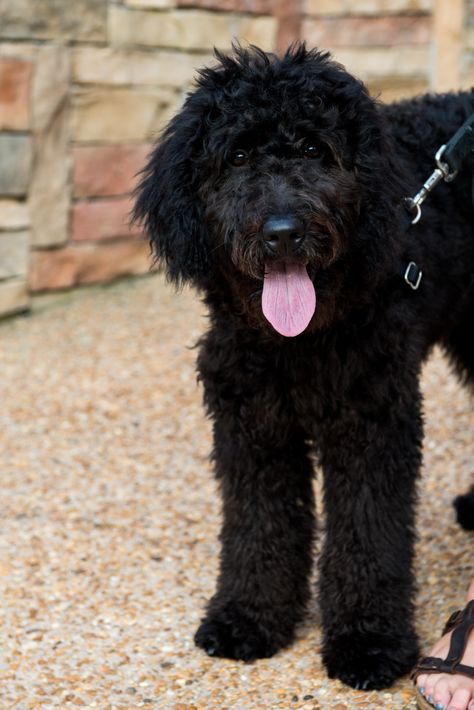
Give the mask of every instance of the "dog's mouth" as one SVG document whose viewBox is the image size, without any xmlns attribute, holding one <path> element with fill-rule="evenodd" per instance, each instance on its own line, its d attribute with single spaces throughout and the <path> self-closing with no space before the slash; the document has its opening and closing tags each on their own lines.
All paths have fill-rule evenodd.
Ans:
<svg viewBox="0 0 474 710">
<path fill-rule="evenodd" d="M 279 334 L 288 337 L 293 337 L 299 335 L 305 330 L 314 314 L 316 306 L 316 297 L 315 288 L 303 263 L 284 261 L 266 262 L 262 296 L 262 310 L 265 317 Z"/>
</svg>

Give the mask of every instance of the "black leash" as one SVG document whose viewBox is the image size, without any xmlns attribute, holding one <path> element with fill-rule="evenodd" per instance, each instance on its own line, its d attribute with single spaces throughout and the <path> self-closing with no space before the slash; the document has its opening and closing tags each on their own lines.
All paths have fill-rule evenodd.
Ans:
<svg viewBox="0 0 474 710">
<path fill-rule="evenodd" d="M 435 156 L 436 168 L 414 197 L 404 199 L 404 207 L 403 226 L 405 231 L 419 222 L 422 213 L 421 206 L 430 193 L 441 181 L 450 182 L 455 179 L 464 161 L 469 154 L 474 151 L 474 112 L 452 137 L 448 142 L 439 148 Z M 408 266 L 401 268 L 400 274 L 408 285 L 414 290 L 418 289 L 422 276 L 422 272 L 415 262 L 411 261 Z M 473 174 L 472 191 L 472 199 L 474 205 L 474 176 Z"/>
</svg>

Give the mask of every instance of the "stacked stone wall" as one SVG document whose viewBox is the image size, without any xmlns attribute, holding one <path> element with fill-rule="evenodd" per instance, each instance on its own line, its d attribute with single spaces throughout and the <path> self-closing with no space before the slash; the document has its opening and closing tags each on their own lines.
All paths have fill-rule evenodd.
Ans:
<svg viewBox="0 0 474 710">
<path fill-rule="evenodd" d="M 434 88 L 431 60 L 434 41 L 432 0 L 73 0 L 0 0 L 0 314 L 26 309 L 32 293 L 107 281 L 124 275 L 146 273 L 150 268 L 149 248 L 138 230 L 129 226 L 132 189 L 153 140 L 180 105 L 198 66 L 212 61 L 212 46 L 229 50 L 233 39 L 256 44 L 268 50 L 281 50 L 297 38 L 328 49 L 353 72 L 365 80 L 373 92 L 388 100 Z M 445 0 L 464 3 L 462 74 L 452 82 L 472 83 L 474 47 L 474 0 Z"/>
</svg>

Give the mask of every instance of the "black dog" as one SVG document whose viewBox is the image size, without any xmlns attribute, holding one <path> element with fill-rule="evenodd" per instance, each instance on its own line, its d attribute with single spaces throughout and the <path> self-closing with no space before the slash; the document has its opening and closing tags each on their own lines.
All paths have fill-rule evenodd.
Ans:
<svg viewBox="0 0 474 710">
<path fill-rule="evenodd" d="M 453 183 L 440 185 L 425 206 L 421 223 L 407 232 L 403 226 L 402 198 L 414 194 L 434 168 L 434 155 L 474 110 L 474 92 L 423 97 L 389 106 L 378 105 L 359 82 L 325 54 L 298 45 L 281 58 L 260 51 L 236 49 L 232 57 L 218 55 L 218 66 L 201 71 L 197 88 L 171 122 L 147 165 L 138 193 L 135 216 L 143 222 L 171 280 L 179 284 L 188 280 L 200 289 L 209 308 L 211 328 L 200 344 L 198 367 L 214 429 L 214 462 L 223 497 L 222 555 L 217 589 L 195 639 L 208 654 L 246 660 L 270 656 L 290 643 L 307 604 L 315 527 L 312 481 L 314 453 L 324 473 L 325 539 L 320 568 L 319 598 L 324 632 L 323 657 L 329 674 L 357 688 L 382 688 L 410 669 L 418 654 L 413 622 L 413 559 L 415 488 L 421 462 L 422 420 L 419 380 L 421 364 L 437 341 L 444 347 L 466 382 L 474 382 L 474 211 L 470 196 L 473 155 Z M 400 274 L 412 260 L 424 271 L 418 290 L 411 289 Z"/>
</svg>

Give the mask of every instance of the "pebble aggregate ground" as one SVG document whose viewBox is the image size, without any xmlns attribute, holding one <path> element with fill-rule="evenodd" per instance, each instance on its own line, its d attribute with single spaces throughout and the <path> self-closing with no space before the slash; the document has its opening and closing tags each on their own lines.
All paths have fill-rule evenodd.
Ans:
<svg viewBox="0 0 474 710">
<path fill-rule="evenodd" d="M 23 710 L 84 707 L 112 710 L 155 708 L 162 710 L 360 709 L 410 710 L 415 707 L 408 678 L 384 692 L 357 692 L 326 678 L 318 652 L 320 635 L 315 605 L 291 649 L 251 665 L 207 657 L 193 646 L 192 637 L 206 600 L 214 588 L 218 551 L 219 506 L 207 457 L 210 447 L 210 426 L 201 408 L 201 393 L 195 378 L 193 344 L 207 324 L 203 308 L 191 290 L 176 295 L 159 274 L 154 276 L 37 300 L 33 317 L 21 317 L 0 323 L 0 439 L 2 482 L 0 509 L 0 708 Z M 474 473 L 474 406 L 437 351 L 424 370 L 426 427 L 424 472 L 419 511 L 418 575 L 418 627 L 425 650 L 437 637 L 448 614 L 462 603 L 467 583 L 474 571 L 473 536 L 457 528 L 451 505 L 453 496 L 469 487 Z"/>
</svg>

